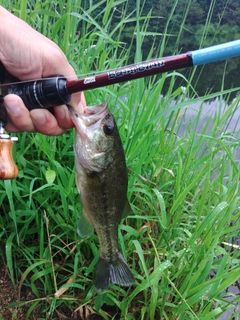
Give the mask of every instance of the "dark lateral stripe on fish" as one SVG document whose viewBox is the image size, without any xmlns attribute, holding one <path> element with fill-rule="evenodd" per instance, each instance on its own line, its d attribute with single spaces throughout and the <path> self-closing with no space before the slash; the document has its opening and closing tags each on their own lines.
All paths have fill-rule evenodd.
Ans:
<svg viewBox="0 0 240 320">
<path fill-rule="evenodd" d="M 108 210 L 107 201 L 103 201 L 103 206 L 105 214 L 103 217 L 104 220 L 106 233 L 105 232 L 107 242 L 109 246 L 108 249 L 110 256 L 110 261 L 112 261 L 113 256 L 113 249 L 112 245 L 111 236 L 110 232 L 107 231 L 110 230 L 110 225 L 108 217 L 109 213 Z M 103 183 L 102 188 L 103 199 L 107 199 L 106 183 Z"/>
</svg>

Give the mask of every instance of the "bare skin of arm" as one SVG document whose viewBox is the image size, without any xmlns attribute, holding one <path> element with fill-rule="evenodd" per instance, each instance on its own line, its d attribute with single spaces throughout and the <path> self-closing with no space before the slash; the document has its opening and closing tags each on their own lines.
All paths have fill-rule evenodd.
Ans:
<svg viewBox="0 0 240 320">
<path fill-rule="evenodd" d="M 56 44 L 32 28 L 26 23 L 9 12 L 0 5 L 0 61 L 9 73 L 20 80 L 29 80 L 61 74 L 72 80 L 77 78 L 75 73 L 62 51 Z M 25 106 L 22 100 L 16 95 L 10 94 L 4 97 L 4 104 L 7 110 L 9 120 L 6 126 L 6 130 L 10 132 L 22 132 L 26 131 L 33 132 L 40 132 L 47 135 L 59 135 L 65 132 L 69 128 L 74 127 L 69 114 L 67 106 L 63 105 L 54 108 L 54 115 L 47 110 L 41 109 L 37 109 L 29 111 Z M 83 93 L 77 93 L 72 95 L 70 104 L 81 113 L 86 104 Z"/>
</svg>

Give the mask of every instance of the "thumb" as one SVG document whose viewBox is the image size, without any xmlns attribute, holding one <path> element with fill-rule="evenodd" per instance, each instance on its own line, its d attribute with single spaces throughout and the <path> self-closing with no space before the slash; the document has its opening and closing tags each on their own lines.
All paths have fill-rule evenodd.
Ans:
<svg viewBox="0 0 240 320">
<path fill-rule="evenodd" d="M 35 128 L 31 119 L 29 116 L 29 111 L 25 106 L 22 100 L 19 96 L 12 94 L 10 94 L 4 97 L 4 104 L 6 108 L 8 116 L 8 122 L 6 126 L 6 130 L 10 132 L 29 131 L 35 131 Z"/>
</svg>

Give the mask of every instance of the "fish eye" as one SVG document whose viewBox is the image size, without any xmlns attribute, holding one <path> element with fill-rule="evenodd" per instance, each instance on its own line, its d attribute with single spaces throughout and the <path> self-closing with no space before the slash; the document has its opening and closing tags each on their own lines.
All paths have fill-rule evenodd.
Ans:
<svg viewBox="0 0 240 320">
<path fill-rule="evenodd" d="M 106 135 L 112 135 L 114 131 L 114 125 L 110 124 L 106 124 L 103 126 L 103 130 Z"/>
</svg>

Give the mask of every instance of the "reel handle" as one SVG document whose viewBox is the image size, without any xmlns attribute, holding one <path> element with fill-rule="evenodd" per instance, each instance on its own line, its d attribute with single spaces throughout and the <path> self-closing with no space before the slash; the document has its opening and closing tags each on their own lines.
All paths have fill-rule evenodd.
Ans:
<svg viewBox="0 0 240 320">
<path fill-rule="evenodd" d="M 8 138 L 0 138 L 0 180 L 13 179 L 15 179 L 18 175 L 18 169 L 13 159 L 12 152 L 13 145 L 14 141 Z"/>
<path fill-rule="evenodd" d="M 0 104 L 0 180 L 13 179 L 17 177 L 18 173 L 18 169 L 13 159 L 12 152 L 14 141 L 18 140 L 17 139 L 16 137 L 11 137 L 7 134 L 4 134 L 4 127 L 7 122 L 7 112 L 5 107 L 1 102 Z"/>
</svg>

